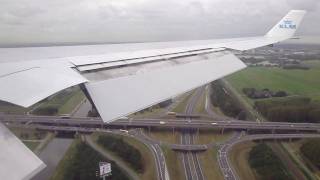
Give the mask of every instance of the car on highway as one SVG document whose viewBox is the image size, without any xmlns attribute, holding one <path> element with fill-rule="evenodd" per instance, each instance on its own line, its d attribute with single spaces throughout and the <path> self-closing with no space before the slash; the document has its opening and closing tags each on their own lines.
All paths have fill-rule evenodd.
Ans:
<svg viewBox="0 0 320 180">
<path fill-rule="evenodd" d="M 128 130 L 120 129 L 119 131 L 121 132 L 128 133 L 130 132 Z"/>
<path fill-rule="evenodd" d="M 172 116 L 176 116 L 176 112 L 168 112 L 167 115 Z"/>
<path fill-rule="evenodd" d="M 158 122 L 162 125 L 166 124 L 166 122 L 162 121 Z"/>
<path fill-rule="evenodd" d="M 68 114 L 63 114 L 59 116 L 61 117 L 59 118 L 64 119 L 70 119 L 70 115 Z"/>
<path fill-rule="evenodd" d="M 215 122 L 211 123 L 211 125 L 218 125 L 216 124 L 218 123 Z"/>
</svg>

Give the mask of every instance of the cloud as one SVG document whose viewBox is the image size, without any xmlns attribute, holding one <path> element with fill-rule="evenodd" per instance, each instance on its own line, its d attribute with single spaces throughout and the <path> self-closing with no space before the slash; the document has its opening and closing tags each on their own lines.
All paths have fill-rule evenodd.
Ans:
<svg viewBox="0 0 320 180">
<path fill-rule="evenodd" d="M 313 11 L 318 10 L 318 6 L 320 2 L 319 0 L 287 0 L 287 4 L 291 7 L 295 9 L 302 9 L 310 11 Z"/>
<path fill-rule="evenodd" d="M 252 0 L 229 0 L 186 0 L 180 1 L 158 0 L 68 0 L 42 1 L 44 0 L 1 0 L 0 13 L 0 42 L 9 43 L 48 42 L 77 42 L 154 41 L 197 39 L 243 36 L 250 36 L 263 34 L 291 9 L 306 9 L 312 11 L 307 16 L 302 28 L 299 30 L 300 34 L 320 35 L 319 28 L 320 17 L 319 4 L 318 0 L 270 0 L 266 1 Z"/>
</svg>

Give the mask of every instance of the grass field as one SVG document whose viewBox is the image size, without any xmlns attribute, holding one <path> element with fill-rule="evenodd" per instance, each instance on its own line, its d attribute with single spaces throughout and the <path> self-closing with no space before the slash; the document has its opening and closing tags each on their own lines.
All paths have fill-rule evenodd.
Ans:
<svg viewBox="0 0 320 180">
<path fill-rule="evenodd" d="M 149 135 L 151 137 L 154 139 L 158 140 L 162 142 L 169 143 L 174 143 L 172 144 L 180 143 L 180 133 L 176 131 L 175 130 L 174 134 L 172 130 L 168 130 L 162 129 L 164 130 L 152 130 Z"/>
<path fill-rule="evenodd" d="M 178 156 L 178 153 L 175 152 L 168 147 L 163 146 L 160 148 L 162 148 L 166 161 L 167 166 L 169 173 L 170 179 L 173 180 L 185 180 L 184 174 L 184 170 L 180 160 Z"/>
<path fill-rule="evenodd" d="M 182 99 L 177 106 L 172 109 L 173 112 L 182 113 L 184 113 L 185 109 L 189 99 L 192 95 L 194 92 L 194 90 L 193 90 L 189 92 L 182 98 Z"/>
<path fill-rule="evenodd" d="M 26 114 L 26 112 L 28 112 L 31 108 L 32 110 L 32 107 L 28 108 L 24 108 L 16 105 L 11 104 L 6 102 L 0 101 L 0 112 L 2 112 L 10 114 Z"/>
<path fill-rule="evenodd" d="M 85 98 L 85 96 L 81 90 L 76 90 L 72 95 L 64 104 L 59 107 L 58 115 L 59 114 L 67 114 L 71 113 L 74 109 L 74 108 L 78 106 L 81 101 Z"/>
<path fill-rule="evenodd" d="M 209 180 L 209 179 L 218 180 L 222 180 L 224 179 L 217 161 L 217 148 L 215 147 L 213 148 L 211 148 L 204 152 L 200 154 L 199 155 L 200 162 L 202 167 L 205 178 Z"/>
<path fill-rule="evenodd" d="M 200 97 L 196 105 L 195 110 L 194 112 L 197 113 L 201 114 L 206 113 L 205 107 L 206 95 L 206 91 L 204 91 L 204 92 Z"/>
<path fill-rule="evenodd" d="M 229 157 L 233 166 L 237 173 L 241 180 L 242 179 L 248 180 L 252 180 L 256 179 L 256 177 L 255 173 L 250 166 L 248 162 L 249 153 L 251 149 L 255 146 L 255 143 L 251 142 L 244 142 L 246 143 L 241 143 L 234 146 L 230 152 Z"/>
<path fill-rule="evenodd" d="M 242 89 L 246 87 L 250 87 L 258 89 L 268 88 L 274 91 L 279 90 L 283 90 L 287 92 L 291 95 L 301 95 L 310 97 L 313 99 L 320 100 L 320 61 L 309 61 L 305 63 L 311 67 L 311 70 L 287 70 L 279 68 L 253 67 L 249 67 L 241 71 L 226 77 L 227 81 L 231 83 L 234 88 L 243 95 Z"/>
<path fill-rule="evenodd" d="M 221 142 L 226 140 L 231 137 L 232 133 L 231 131 L 226 131 L 222 134 L 221 135 L 221 131 L 217 130 L 200 130 L 198 136 L 196 138 L 196 144 L 208 144 L 214 142 Z"/>
<path fill-rule="evenodd" d="M 79 87 L 72 87 L 59 93 L 48 99 L 43 101 L 38 108 L 50 106 L 53 106 L 58 108 L 58 114 L 67 114 L 71 113 L 74 109 L 85 97 L 83 93 L 80 89 Z"/>
</svg>

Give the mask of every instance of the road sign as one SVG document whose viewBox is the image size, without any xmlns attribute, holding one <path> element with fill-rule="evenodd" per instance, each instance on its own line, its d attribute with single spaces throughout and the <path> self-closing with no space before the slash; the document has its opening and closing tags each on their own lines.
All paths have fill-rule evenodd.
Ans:
<svg viewBox="0 0 320 180">
<path fill-rule="evenodd" d="M 99 165 L 100 173 L 100 177 L 102 177 L 107 176 L 111 174 L 111 164 L 106 162 L 100 162 Z"/>
</svg>

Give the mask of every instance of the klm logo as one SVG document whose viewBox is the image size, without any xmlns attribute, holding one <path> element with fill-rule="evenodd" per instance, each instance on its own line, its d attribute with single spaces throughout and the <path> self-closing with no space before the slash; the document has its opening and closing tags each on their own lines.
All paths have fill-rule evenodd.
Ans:
<svg viewBox="0 0 320 180">
<path fill-rule="evenodd" d="M 279 25 L 279 28 L 288 29 L 296 29 L 296 25 L 292 23 L 294 22 L 287 20 L 286 20 L 284 21 L 283 22 L 283 23 Z"/>
</svg>

